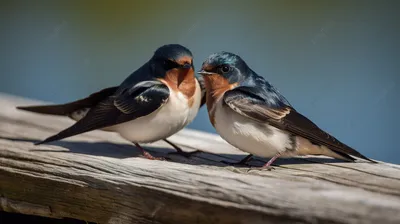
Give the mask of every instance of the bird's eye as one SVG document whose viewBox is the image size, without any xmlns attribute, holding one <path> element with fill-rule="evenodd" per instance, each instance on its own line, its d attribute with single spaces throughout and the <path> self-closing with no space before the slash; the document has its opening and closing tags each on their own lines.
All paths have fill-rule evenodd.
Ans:
<svg viewBox="0 0 400 224">
<path fill-rule="evenodd" d="M 164 67 L 167 71 L 168 70 L 175 68 L 178 68 L 179 66 L 176 62 L 169 60 L 165 60 L 163 61 Z"/>
<path fill-rule="evenodd" d="M 225 65 L 221 66 L 221 71 L 224 73 L 226 73 L 230 71 L 230 67 L 228 65 Z"/>
</svg>

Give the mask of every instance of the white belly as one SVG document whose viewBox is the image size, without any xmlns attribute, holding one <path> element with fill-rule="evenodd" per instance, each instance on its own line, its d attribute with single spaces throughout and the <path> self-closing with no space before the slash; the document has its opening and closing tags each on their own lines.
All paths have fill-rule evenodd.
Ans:
<svg viewBox="0 0 400 224">
<path fill-rule="evenodd" d="M 274 156 L 278 153 L 283 153 L 292 147 L 292 143 L 287 133 L 267 124 L 258 123 L 235 112 L 226 106 L 222 106 L 222 100 L 218 101 L 215 106 L 215 126 L 216 130 L 224 140 L 241 150 L 257 156 L 270 158 Z M 287 155 L 283 155 L 284 158 Z"/>
<path fill-rule="evenodd" d="M 195 100 L 191 108 L 190 106 L 189 108 L 188 101 L 183 94 L 179 93 L 176 94 L 170 90 L 171 94 L 167 103 L 158 110 L 148 115 L 113 127 L 112 129 L 120 134 L 124 138 L 130 141 L 138 143 L 147 143 L 152 142 L 166 138 L 174 134 L 182 129 L 194 119 L 197 114 L 201 100 L 200 95 L 200 88 L 196 88 Z"/>
<path fill-rule="evenodd" d="M 196 117 L 201 101 L 201 92 L 199 84 L 196 79 L 196 91 L 194 97 L 193 105 L 189 107 L 187 98 L 181 93 L 175 93 L 170 89 L 171 94 L 166 104 L 164 104 L 161 108 L 146 116 L 141 117 L 137 119 L 103 129 L 101 130 L 117 132 L 124 138 L 132 142 L 139 143 L 148 143 L 160 140 L 169 137 L 182 129 Z M 89 110 L 81 110 L 81 113 L 75 113 L 71 116 L 74 120 L 78 120 L 85 116 Z"/>
</svg>

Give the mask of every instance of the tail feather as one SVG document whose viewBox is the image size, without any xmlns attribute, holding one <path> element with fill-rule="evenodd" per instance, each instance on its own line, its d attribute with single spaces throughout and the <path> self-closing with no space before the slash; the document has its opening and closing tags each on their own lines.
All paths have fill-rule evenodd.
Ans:
<svg viewBox="0 0 400 224">
<path fill-rule="evenodd" d="M 106 99 L 101 102 L 89 111 L 87 116 L 84 117 L 69 127 L 63 130 L 57 134 L 53 135 L 42 141 L 35 144 L 36 145 L 46 143 L 63 139 L 94 130 L 101 129 L 112 126 L 117 123 L 119 118 L 121 118 L 121 112 L 118 108 L 114 106 L 113 99 Z"/>
<path fill-rule="evenodd" d="M 44 114 L 65 116 L 69 116 L 74 119 L 71 115 L 75 112 L 87 108 L 91 108 L 93 107 L 113 94 L 117 91 L 118 87 L 111 87 L 102 90 L 98 92 L 94 93 L 87 97 L 76 101 L 64 104 L 56 105 L 49 105 L 27 106 L 20 106 L 16 108 L 18 109 L 37 113 Z M 38 145 L 58 140 L 78 134 L 86 131 L 90 131 L 90 127 L 82 128 L 78 125 L 81 122 L 77 121 L 79 122 L 55 135 L 51 136 L 44 140 L 33 144 Z"/>
<path fill-rule="evenodd" d="M 352 157 L 352 156 L 360 158 L 371 162 L 376 163 L 376 162 L 364 156 L 358 152 L 346 145 L 342 144 L 341 143 L 341 148 L 336 147 L 332 147 L 336 145 L 325 146 L 327 145 L 325 145 L 317 144 L 309 140 L 299 136 L 297 136 L 296 140 L 297 148 L 297 152 L 301 155 L 322 155 L 331 157 L 339 159 L 350 162 L 354 162 L 356 159 Z"/>
<path fill-rule="evenodd" d="M 342 145 L 346 147 L 345 150 L 345 152 L 343 149 L 339 150 L 333 147 L 328 147 L 327 149 L 331 150 L 330 151 L 339 156 L 333 156 L 333 157 L 351 162 L 355 162 L 356 159 L 352 157 L 352 156 L 360 158 L 364 160 L 366 160 L 373 163 L 377 163 L 377 162 L 370 159 L 360 153 L 352 148 L 344 144 Z M 324 147 L 323 145 L 322 147 Z M 339 158 L 340 157 L 342 158 Z"/>
<path fill-rule="evenodd" d="M 73 108 L 72 109 L 70 104 L 65 104 L 63 105 L 50 105 L 30 106 L 21 106 L 17 107 L 17 109 L 43 114 L 56 115 L 65 116 L 74 111 L 75 107 Z"/>
<path fill-rule="evenodd" d="M 330 149 L 334 152 L 344 157 L 350 158 L 354 160 L 354 158 L 350 157 L 350 155 L 353 156 L 366 160 L 373 163 L 377 163 L 377 162 L 368 158 L 355 150 L 348 146 L 347 145 L 346 152 L 348 153 L 344 153 L 344 152 L 333 149 Z"/>
<path fill-rule="evenodd" d="M 33 144 L 35 145 L 39 145 L 51 142 L 56 141 L 73 136 L 80 133 L 85 132 L 85 130 L 79 130 L 81 131 L 74 130 L 74 127 L 72 126 L 60 132 L 59 133 L 49 137 L 39 142 Z"/>
<path fill-rule="evenodd" d="M 115 93 L 118 87 L 111 87 L 102 90 L 98 92 L 94 93 L 87 97 L 76 101 L 64 104 L 54 105 L 48 105 L 26 106 L 20 106 L 16 108 L 18 109 L 37 113 L 44 114 L 66 116 L 67 116 L 76 111 L 81 109 L 88 108 L 92 107 L 107 97 Z"/>
<path fill-rule="evenodd" d="M 352 157 L 347 154 L 337 151 L 332 150 L 331 149 L 332 153 L 339 155 L 338 156 L 334 156 L 334 158 L 336 158 L 344 160 L 350 162 L 355 162 L 356 159 Z"/>
<path fill-rule="evenodd" d="M 35 145 L 39 145 L 55 141 L 70 137 L 76 134 L 72 132 L 71 131 L 71 127 L 64 130 L 59 133 L 49 137 L 39 142 L 33 144 Z"/>
<path fill-rule="evenodd" d="M 46 138 L 46 139 L 39 142 L 34 143 L 34 145 L 39 145 L 44 144 L 48 142 L 54 141 L 56 140 L 53 140 L 50 138 L 55 136 L 50 136 L 52 137 Z"/>
</svg>

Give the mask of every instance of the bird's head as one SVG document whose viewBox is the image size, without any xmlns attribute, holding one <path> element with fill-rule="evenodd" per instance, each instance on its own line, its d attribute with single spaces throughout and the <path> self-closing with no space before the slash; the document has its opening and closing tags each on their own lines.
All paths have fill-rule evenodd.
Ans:
<svg viewBox="0 0 400 224">
<path fill-rule="evenodd" d="M 178 77 L 178 80 L 182 80 L 189 74 L 194 75 L 193 57 L 191 51 L 185 47 L 181 45 L 177 44 L 170 44 L 162 46 L 156 50 L 153 56 L 150 61 L 153 71 L 157 76 L 160 76 L 164 79 L 166 75 L 172 75 Z"/>
<path fill-rule="evenodd" d="M 198 73 L 202 75 L 204 79 L 207 91 L 213 92 L 216 94 L 220 94 L 237 86 L 246 78 L 249 69 L 246 63 L 239 56 L 232 53 L 226 52 L 219 52 L 211 55 L 205 60 L 200 71 Z"/>
</svg>

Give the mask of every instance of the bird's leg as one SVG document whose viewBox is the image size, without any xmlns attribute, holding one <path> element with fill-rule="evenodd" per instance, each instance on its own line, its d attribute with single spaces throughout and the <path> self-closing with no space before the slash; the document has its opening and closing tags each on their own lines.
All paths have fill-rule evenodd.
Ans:
<svg viewBox="0 0 400 224">
<path fill-rule="evenodd" d="M 282 155 L 279 153 L 277 154 L 268 161 L 262 168 L 262 169 L 266 169 L 269 170 L 276 169 L 271 166 L 274 161 Z"/>
<path fill-rule="evenodd" d="M 153 156 L 142 148 L 138 143 L 134 143 L 136 147 L 140 149 L 142 152 L 144 157 L 151 160 L 165 160 L 165 158 L 161 157 L 155 157 Z"/>
<path fill-rule="evenodd" d="M 233 162 L 221 161 L 222 163 L 230 165 L 247 165 L 246 163 L 250 161 L 253 155 L 251 154 L 248 155 L 244 158 L 238 162 Z"/>
<path fill-rule="evenodd" d="M 167 154 L 176 154 L 181 155 L 187 158 L 189 158 L 193 155 L 202 151 L 198 150 L 190 152 L 185 152 L 179 147 L 175 144 L 166 139 L 163 139 L 163 140 L 174 148 L 175 148 L 176 152 L 171 152 Z"/>
</svg>

